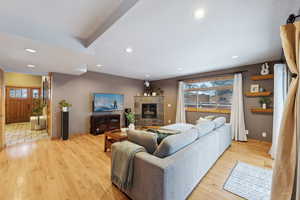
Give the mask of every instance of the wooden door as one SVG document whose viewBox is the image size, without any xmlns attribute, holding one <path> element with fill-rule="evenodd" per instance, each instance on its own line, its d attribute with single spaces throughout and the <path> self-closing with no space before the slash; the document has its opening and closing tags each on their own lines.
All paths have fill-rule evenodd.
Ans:
<svg viewBox="0 0 300 200">
<path fill-rule="evenodd" d="M 47 105 L 47 111 L 46 109 L 47 115 L 47 129 L 48 135 L 52 137 L 52 90 L 53 74 L 51 73 L 50 72 L 48 76 L 44 76 L 43 83 L 43 91 L 42 93 L 44 101 Z"/>
<path fill-rule="evenodd" d="M 33 104 L 33 100 L 40 97 L 40 88 L 21 87 L 7 86 L 6 89 L 6 100 L 5 104 L 6 112 L 6 123 L 11 123 L 28 122 L 30 121 L 30 117 L 32 112 Z"/>
<path fill-rule="evenodd" d="M 5 145 L 5 112 L 5 96 L 4 79 L 4 72 L 0 67 L 0 151 L 2 150 Z"/>
</svg>

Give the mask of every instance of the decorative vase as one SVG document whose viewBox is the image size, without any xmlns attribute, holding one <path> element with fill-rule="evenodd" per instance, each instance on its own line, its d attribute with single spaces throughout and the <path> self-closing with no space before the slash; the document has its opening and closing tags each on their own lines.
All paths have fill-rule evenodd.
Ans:
<svg viewBox="0 0 300 200">
<path fill-rule="evenodd" d="M 62 111 L 64 112 L 68 112 L 68 107 L 62 107 Z"/>
<path fill-rule="evenodd" d="M 128 129 L 131 130 L 135 130 L 135 125 L 132 123 L 130 123 Z"/>
<path fill-rule="evenodd" d="M 263 109 L 267 109 L 267 104 L 263 103 L 262 106 Z"/>
<path fill-rule="evenodd" d="M 259 90 L 259 92 L 264 92 L 266 90 L 264 88 L 260 87 Z"/>
</svg>

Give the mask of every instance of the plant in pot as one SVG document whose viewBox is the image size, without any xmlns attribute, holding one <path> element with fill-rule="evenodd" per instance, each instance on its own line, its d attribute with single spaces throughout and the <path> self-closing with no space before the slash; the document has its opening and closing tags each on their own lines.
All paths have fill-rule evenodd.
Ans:
<svg viewBox="0 0 300 200">
<path fill-rule="evenodd" d="M 129 130 L 134 130 L 135 128 L 135 124 L 134 126 L 135 121 L 135 117 L 134 113 L 130 112 L 126 113 L 128 112 L 125 112 L 125 115 L 129 123 L 129 128 L 128 126 Z"/>
<path fill-rule="evenodd" d="M 61 100 L 59 103 L 60 106 L 63 112 L 68 112 L 70 107 L 73 105 L 69 103 L 65 100 Z"/>
<path fill-rule="evenodd" d="M 261 105 L 263 109 L 267 109 L 268 105 L 271 103 L 271 99 L 267 97 L 261 97 L 259 101 L 259 102 Z"/>
<path fill-rule="evenodd" d="M 40 118 L 43 114 L 43 110 L 46 105 L 41 99 L 35 99 L 34 98 L 33 103 L 32 115 L 37 117 L 37 124 L 35 125 L 35 129 L 38 130 L 39 130 L 43 127 L 41 127 Z"/>
</svg>

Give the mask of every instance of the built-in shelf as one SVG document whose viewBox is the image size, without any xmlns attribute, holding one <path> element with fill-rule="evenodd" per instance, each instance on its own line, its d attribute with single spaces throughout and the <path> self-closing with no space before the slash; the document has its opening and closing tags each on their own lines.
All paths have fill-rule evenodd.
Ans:
<svg viewBox="0 0 300 200">
<path fill-rule="evenodd" d="M 271 92 L 266 92 L 268 91 L 264 92 L 247 92 L 244 94 L 248 97 L 264 97 L 269 96 L 273 93 Z"/>
<path fill-rule="evenodd" d="M 210 108 L 194 108 L 188 107 L 187 106 L 186 111 L 191 112 L 196 112 L 211 113 L 227 114 L 230 114 L 231 112 L 231 110 L 230 109 L 226 109 Z"/>
<path fill-rule="evenodd" d="M 273 113 L 273 109 L 271 108 L 264 109 L 262 108 L 253 108 L 252 107 L 251 112 L 256 113 Z"/>
<path fill-rule="evenodd" d="M 251 80 L 257 81 L 258 80 L 264 80 L 273 79 L 274 77 L 274 75 L 272 74 L 268 74 L 270 75 L 259 75 L 253 76 L 252 75 Z"/>
</svg>

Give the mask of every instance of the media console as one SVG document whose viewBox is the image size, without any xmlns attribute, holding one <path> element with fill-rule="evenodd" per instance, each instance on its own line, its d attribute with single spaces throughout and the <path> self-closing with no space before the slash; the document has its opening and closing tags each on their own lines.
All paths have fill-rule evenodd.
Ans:
<svg viewBox="0 0 300 200">
<path fill-rule="evenodd" d="M 120 115 L 118 114 L 110 114 L 106 115 L 92 115 L 90 121 L 90 133 L 94 135 L 97 135 L 102 134 L 105 132 L 117 129 L 120 129 Z"/>
</svg>

